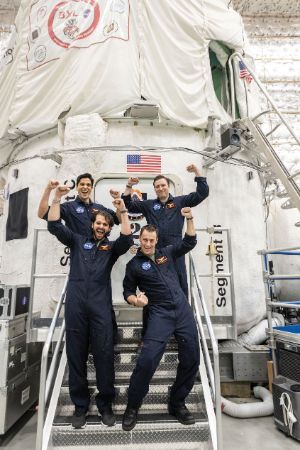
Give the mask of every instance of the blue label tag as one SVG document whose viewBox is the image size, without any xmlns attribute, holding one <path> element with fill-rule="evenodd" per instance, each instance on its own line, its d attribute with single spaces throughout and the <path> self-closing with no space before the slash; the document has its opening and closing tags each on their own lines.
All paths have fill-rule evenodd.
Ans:
<svg viewBox="0 0 300 450">
<path fill-rule="evenodd" d="M 93 248 L 94 244 L 90 242 L 86 242 L 85 244 L 84 242 L 84 249 L 85 249 L 89 250 Z"/>
<path fill-rule="evenodd" d="M 161 205 L 159 203 L 155 203 L 153 206 L 153 209 L 156 210 L 160 210 L 161 209 Z"/>
<path fill-rule="evenodd" d="M 147 271 L 147 270 L 151 269 L 151 263 L 149 262 L 144 262 L 142 265 L 142 269 Z"/>
<path fill-rule="evenodd" d="M 76 208 L 76 212 L 80 214 L 84 213 L 84 208 L 80 206 Z"/>
</svg>

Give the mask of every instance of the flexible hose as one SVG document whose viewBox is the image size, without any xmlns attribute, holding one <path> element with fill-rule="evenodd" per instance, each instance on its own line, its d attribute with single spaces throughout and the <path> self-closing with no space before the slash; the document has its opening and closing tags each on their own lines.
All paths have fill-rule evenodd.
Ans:
<svg viewBox="0 0 300 450">
<path fill-rule="evenodd" d="M 272 394 L 265 388 L 257 385 L 254 389 L 254 395 L 256 398 L 260 398 L 264 401 L 260 402 L 238 404 L 231 401 L 222 397 L 222 411 L 226 414 L 238 418 L 243 418 L 260 417 L 272 415 L 274 411 Z"/>
</svg>

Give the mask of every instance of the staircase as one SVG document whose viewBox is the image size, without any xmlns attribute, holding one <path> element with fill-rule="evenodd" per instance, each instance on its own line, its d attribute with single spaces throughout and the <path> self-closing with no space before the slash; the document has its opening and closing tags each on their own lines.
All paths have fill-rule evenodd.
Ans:
<svg viewBox="0 0 300 450">
<path fill-rule="evenodd" d="M 170 340 L 159 366 L 150 385 L 150 389 L 139 412 L 137 426 L 130 432 L 124 432 L 121 426 L 122 418 L 127 402 L 127 391 L 131 374 L 135 366 L 141 335 L 141 323 L 137 322 L 118 323 L 119 333 L 119 342 L 115 349 L 116 395 L 114 409 L 118 420 L 114 427 L 106 427 L 100 421 L 95 401 L 96 381 L 92 355 L 89 356 L 88 365 L 88 379 L 91 395 L 91 402 L 85 429 L 74 430 L 71 425 L 71 419 L 74 408 L 69 396 L 68 387 L 68 368 L 66 364 L 58 399 L 48 447 L 56 450 L 63 449 L 122 449 L 156 450 L 165 449 L 184 450 L 188 449 L 207 450 L 212 448 L 210 433 L 200 377 L 198 377 L 192 391 L 185 402 L 194 415 L 196 420 L 195 425 L 187 426 L 182 425 L 173 417 L 168 414 L 167 408 L 169 388 L 174 381 L 178 362 L 177 357 L 177 345 L 174 337 Z"/>
</svg>

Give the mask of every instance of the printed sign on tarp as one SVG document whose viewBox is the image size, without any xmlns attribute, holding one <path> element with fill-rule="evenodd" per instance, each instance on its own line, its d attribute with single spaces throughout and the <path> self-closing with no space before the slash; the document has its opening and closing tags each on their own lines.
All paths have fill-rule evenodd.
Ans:
<svg viewBox="0 0 300 450">
<path fill-rule="evenodd" d="M 31 7 L 29 19 L 30 23 L 28 40 L 29 48 L 27 56 L 27 68 L 29 71 L 34 69 L 53 60 L 61 58 L 66 51 L 70 48 L 86 48 L 96 44 L 102 43 L 111 38 L 115 38 L 125 40 L 129 40 L 129 0 L 37 0 Z"/>
</svg>

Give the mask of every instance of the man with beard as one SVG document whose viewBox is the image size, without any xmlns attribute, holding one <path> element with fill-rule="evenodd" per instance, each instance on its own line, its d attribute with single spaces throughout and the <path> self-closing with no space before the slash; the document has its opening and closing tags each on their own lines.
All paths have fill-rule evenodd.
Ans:
<svg viewBox="0 0 300 450">
<path fill-rule="evenodd" d="M 57 237 L 59 241 L 70 248 L 70 268 L 65 307 L 66 335 L 66 349 L 69 368 L 69 389 L 71 399 L 75 406 L 72 424 L 74 428 L 80 428 L 85 425 L 90 399 L 87 378 L 87 367 L 88 351 L 90 342 L 95 366 L 98 393 L 96 397 L 97 406 L 104 425 L 111 426 L 115 424 L 115 416 L 112 410 L 112 403 L 115 395 L 114 386 L 114 360 L 111 291 L 111 271 L 114 264 L 120 255 L 125 254 L 133 243 L 128 216 L 123 200 L 116 198 L 113 202 L 118 212 L 122 216 L 120 237 L 115 241 L 109 241 L 108 236 L 113 225 L 113 219 L 107 212 L 103 211 L 96 212 L 92 217 L 91 232 L 85 236 L 75 233 L 60 222 L 60 205 L 61 197 L 69 192 L 69 188 L 65 186 L 57 186 L 48 215 L 48 230 Z"/>
</svg>

